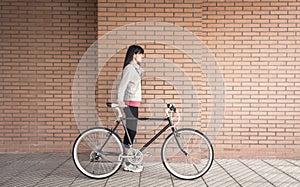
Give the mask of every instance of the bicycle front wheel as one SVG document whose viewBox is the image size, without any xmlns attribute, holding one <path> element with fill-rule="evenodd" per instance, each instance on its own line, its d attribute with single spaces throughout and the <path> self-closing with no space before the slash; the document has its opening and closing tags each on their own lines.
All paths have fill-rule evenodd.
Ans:
<svg viewBox="0 0 300 187">
<path fill-rule="evenodd" d="M 106 178 L 116 173 L 121 166 L 123 161 L 122 156 L 124 152 L 124 148 L 118 135 L 110 130 L 108 129 L 98 127 L 98 128 L 89 129 L 81 134 L 77 139 L 74 144 L 72 152 L 73 160 L 76 166 L 80 172 L 87 176 L 91 178 L 97 179 L 101 179 Z"/>
<path fill-rule="evenodd" d="M 214 153 L 213 148 L 208 138 L 203 134 L 197 130 L 193 129 L 180 129 L 169 135 L 166 139 L 162 147 L 161 154 L 163 163 L 166 169 L 174 176 L 178 178 L 183 179 L 190 180 L 198 178 L 204 175 L 208 171 L 211 166 L 213 161 Z"/>
</svg>

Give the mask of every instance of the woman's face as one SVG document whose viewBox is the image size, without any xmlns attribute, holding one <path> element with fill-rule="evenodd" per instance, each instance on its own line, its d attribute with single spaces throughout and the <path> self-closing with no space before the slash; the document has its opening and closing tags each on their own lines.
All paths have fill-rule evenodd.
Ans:
<svg viewBox="0 0 300 187">
<path fill-rule="evenodd" d="M 140 63 L 141 62 L 142 62 L 143 57 L 144 59 L 144 54 L 140 53 L 136 54 L 134 54 L 134 59 L 135 61 Z"/>
</svg>

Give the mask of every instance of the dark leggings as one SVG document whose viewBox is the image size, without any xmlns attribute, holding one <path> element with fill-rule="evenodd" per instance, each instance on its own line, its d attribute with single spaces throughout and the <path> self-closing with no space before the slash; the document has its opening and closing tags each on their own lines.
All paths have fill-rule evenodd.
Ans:
<svg viewBox="0 0 300 187">
<path fill-rule="evenodd" d="M 127 130 L 129 134 L 131 142 L 133 143 L 136 133 L 137 129 L 138 109 L 138 107 L 129 106 L 125 108 L 124 107 L 124 111 L 126 116 L 126 122 Z M 125 131 L 124 139 L 124 143 L 127 148 L 130 144 L 130 142 L 127 136 L 126 132 Z"/>
</svg>

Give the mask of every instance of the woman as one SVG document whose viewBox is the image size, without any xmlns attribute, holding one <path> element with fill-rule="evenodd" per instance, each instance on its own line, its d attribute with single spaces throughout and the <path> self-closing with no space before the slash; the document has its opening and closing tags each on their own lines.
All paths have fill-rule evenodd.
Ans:
<svg viewBox="0 0 300 187">
<path fill-rule="evenodd" d="M 144 56 L 144 52 L 143 48 L 137 45 L 131 45 L 128 49 L 126 55 L 124 63 L 122 77 L 118 90 L 118 102 L 119 106 L 124 107 L 126 103 L 128 107 L 124 108 L 124 110 L 126 117 L 126 125 L 128 133 L 130 137 L 130 141 L 125 132 L 124 141 L 125 147 L 129 148 L 130 143 L 133 143 L 136 133 L 137 128 L 138 108 L 140 105 L 142 99 L 141 88 L 141 82 L 144 70 L 141 68 L 140 64 Z M 124 170 L 128 171 L 137 172 L 141 172 L 143 168 L 142 165 L 133 165 L 125 163 Z"/>
</svg>

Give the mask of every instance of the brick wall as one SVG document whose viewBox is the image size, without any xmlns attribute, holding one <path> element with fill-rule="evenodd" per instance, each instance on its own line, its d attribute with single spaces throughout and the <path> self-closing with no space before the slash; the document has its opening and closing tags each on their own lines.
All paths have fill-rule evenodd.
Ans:
<svg viewBox="0 0 300 187">
<path fill-rule="evenodd" d="M 299 158 L 300 106 L 299 84 L 300 78 L 299 38 L 300 34 L 299 19 L 300 3 L 293 1 L 278 2 L 274 1 L 263 1 L 247 2 L 239 1 L 229 2 L 209 1 L 203 3 L 203 40 L 214 53 L 223 73 L 226 86 L 226 114 L 223 127 L 215 144 L 217 150 L 224 149 L 220 154 L 231 156 L 235 154 L 245 157 L 280 157 Z"/>
<path fill-rule="evenodd" d="M 97 6 L 96 1 L 90 0 L 68 1 L 54 0 L 44 1 L 32 0 L 28 1 L 12 0 L 3 0 L 0 2 L 1 28 L 1 40 L 0 44 L 1 50 L 1 78 L 0 135 L 0 152 L 6 151 L 10 152 L 61 151 L 69 151 L 71 145 L 78 133 L 74 118 L 72 111 L 71 100 L 71 89 L 73 79 L 79 60 L 86 50 L 97 38 Z"/>
<path fill-rule="evenodd" d="M 192 126 L 205 132 L 212 139 L 217 157 L 236 157 L 300 158 L 300 140 L 300 104 L 299 21 L 300 3 L 293 1 L 278 2 L 261 0 L 250 2 L 238 1 L 230 2 L 206 0 L 201 1 L 187 0 L 178 0 L 174 1 L 162 0 L 155 1 L 149 0 L 117 0 L 79 1 L 67 3 L 53 0 L 48 2 L 28 1 L 24 2 L 12 1 L 1 1 L 1 97 L 1 140 L 0 151 L 70 151 L 71 145 L 82 126 L 77 126 L 72 111 L 72 82 L 81 58 L 85 52 L 98 36 L 98 44 L 94 45 L 97 50 L 99 75 L 96 81 L 95 97 L 97 104 L 97 115 L 103 125 L 112 124 L 113 116 L 111 109 L 107 109 L 103 103 L 116 100 L 116 91 L 126 49 L 131 43 L 136 42 L 145 48 L 146 57 L 143 65 L 147 72 L 143 84 L 143 102 L 140 112 L 140 116 L 159 116 L 166 102 L 174 102 L 180 109 L 184 126 Z M 214 99 L 213 86 L 210 81 L 205 66 L 198 66 L 191 54 L 196 54 L 194 37 L 183 37 L 177 29 L 183 27 L 194 33 L 209 48 L 219 69 L 218 75 L 222 74 L 225 88 L 226 108 L 223 121 L 215 128 L 211 127 Z M 140 122 L 136 144 L 140 145 L 154 134 L 160 123 Z M 93 66 L 86 66 L 86 75 L 94 74 Z M 170 27 L 153 24 L 153 21 L 170 23 Z M 159 151 L 160 144 L 155 144 L 152 148 Z M 185 50 L 178 49 L 175 43 L 179 43 Z M 93 85 L 87 78 L 86 82 L 92 89 Z M 133 24 L 136 22 L 146 22 L 146 25 Z M 204 50 L 199 55 L 207 55 Z M 196 113 L 191 107 L 197 108 Z M 193 103 L 196 99 L 200 103 Z M 204 57 L 201 62 L 205 63 Z"/>
</svg>

